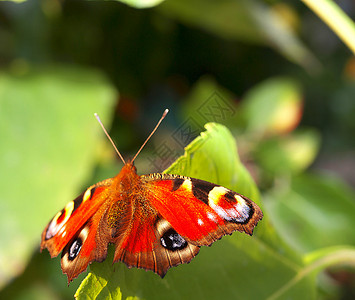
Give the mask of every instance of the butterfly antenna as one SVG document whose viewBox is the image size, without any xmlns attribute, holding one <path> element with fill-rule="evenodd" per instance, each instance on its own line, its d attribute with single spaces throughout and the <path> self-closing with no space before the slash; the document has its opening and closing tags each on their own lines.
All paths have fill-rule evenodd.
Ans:
<svg viewBox="0 0 355 300">
<path fill-rule="evenodd" d="M 145 141 L 137 152 L 135 156 L 133 158 L 131 162 L 133 162 L 151 137 L 155 132 L 159 126 L 162 121 L 166 116 L 169 111 L 168 109 L 165 109 L 160 119 L 155 127 Z"/>
<path fill-rule="evenodd" d="M 116 152 L 120 158 L 123 162 L 125 165 L 126 163 L 120 152 L 118 150 L 115 144 L 105 128 L 103 124 L 100 119 L 100 118 L 97 113 L 94 113 L 94 115 L 98 121 L 106 135 L 110 141 L 114 148 Z"/>
</svg>

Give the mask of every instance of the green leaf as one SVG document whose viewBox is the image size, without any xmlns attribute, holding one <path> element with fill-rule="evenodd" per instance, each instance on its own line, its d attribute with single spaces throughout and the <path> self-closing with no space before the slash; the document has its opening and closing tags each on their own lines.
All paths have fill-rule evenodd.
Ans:
<svg viewBox="0 0 355 300">
<path fill-rule="evenodd" d="M 266 210 L 271 217 L 275 226 L 282 237 L 284 241 L 288 242 L 293 248 L 304 253 L 330 246 L 343 245 L 355 245 L 355 221 L 354 217 L 355 213 L 354 192 L 337 178 L 310 174 L 297 177 L 293 179 L 289 188 L 283 188 L 280 186 L 275 192 L 270 194 L 268 198 L 265 202 Z"/>
<path fill-rule="evenodd" d="M 333 266 L 349 266 L 355 269 L 355 247 L 339 246 L 335 246 L 337 247 L 332 247 L 320 249 L 306 255 L 304 257 L 305 266 L 297 272 L 295 276 L 278 290 L 274 294 L 267 298 L 269 300 L 274 300 L 282 298 L 291 290 L 295 288 L 298 284 L 306 278 L 312 277 L 314 278 L 318 273 L 327 268 Z M 310 299 L 307 295 L 305 299 Z"/>
<path fill-rule="evenodd" d="M 77 299 L 125 299 L 135 297 L 139 299 L 165 299 L 168 295 L 170 299 L 181 299 L 191 297 L 195 299 L 221 299 L 225 298 L 240 299 L 264 299 L 287 284 L 302 269 L 303 265 L 299 257 L 290 254 L 288 250 L 280 242 L 277 248 L 273 248 L 270 242 L 265 242 L 265 238 L 277 239 L 266 217 L 258 225 L 252 237 L 238 232 L 223 238 L 210 247 L 202 247 L 200 253 L 191 263 L 170 269 L 163 280 L 152 272 L 134 268 L 129 269 L 121 262 L 112 265 L 114 247 L 110 247 L 108 258 L 102 263 L 92 263 L 91 272 L 83 282 L 76 294 Z M 239 160 L 235 141 L 227 128 L 219 124 L 210 123 L 205 126 L 206 130 L 186 148 L 185 154 L 176 161 L 166 172 L 176 173 L 208 180 L 233 189 L 250 197 L 259 204 L 259 195 L 254 182 Z M 315 292 L 314 277 L 307 276 L 286 290 L 278 299 L 315 299 Z"/>
<path fill-rule="evenodd" d="M 249 90 L 243 99 L 241 106 L 242 114 L 246 124 L 245 124 L 248 134 L 262 136 L 266 134 L 273 135 L 290 131 L 298 125 L 302 114 L 302 95 L 298 84 L 296 81 L 286 78 L 280 78 L 268 79 Z"/>
<path fill-rule="evenodd" d="M 185 153 L 163 173 L 177 174 L 197 178 L 219 184 L 244 195 L 251 199 L 255 202 L 260 205 L 258 189 L 250 175 L 240 161 L 237 152 L 236 142 L 231 134 L 226 127 L 215 123 L 208 123 L 205 125 L 206 131 L 204 132 L 185 148 Z"/>
<path fill-rule="evenodd" d="M 305 129 L 301 130 L 297 130 L 285 136 L 279 136 L 261 142 L 255 152 L 256 159 L 263 169 L 273 174 L 278 174 L 287 175 L 300 173 L 310 166 L 314 162 L 320 146 L 320 136 L 317 131 L 310 129 Z"/>
<path fill-rule="evenodd" d="M 22 272 L 34 250 L 38 248 L 42 231 L 49 220 L 59 210 L 78 192 L 78 187 L 90 177 L 99 144 L 100 129 L 93 115 L 95 111 L 108 121 L 115 93 L 112 87 L 100 73 L 92 70 L 58 66 L 37 70 L 32 70 L 22 75 L 15 75 L 7 73 L 0 73 L 0 167 L 2 176 L 0 182 L 0 238 L 1 242 L 0 253 L 0 287 L 4 285 L 10 278 Z"/>
</svg>

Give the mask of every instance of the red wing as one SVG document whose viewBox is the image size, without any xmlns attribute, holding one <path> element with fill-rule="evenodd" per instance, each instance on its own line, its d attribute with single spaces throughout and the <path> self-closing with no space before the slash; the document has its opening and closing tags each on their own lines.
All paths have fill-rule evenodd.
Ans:
<svg viewBox="0 0 355 300">
<path fill-rule="evenodd" d="M 145 197 L 149 200 L 151 204 L 160 214 L 163 218 L 167 220 L 176 231 L 180 235 L 189 242 L 198 246 L 209 245 L 223 236 L 231 233 L 237 230 L 251 235 L 258 221 L 261 220 L 263 215 L 260 209 L 254 202 L 243 196 L 221 186 L 204 181 L 196 179 L 174 175 L 164 174 L 152 174 L 154 175 L 141 176 L 142 180 L 146 185 Z"/>
<path fill-rule="evenodd" d="M 100 220 L 107 207 L 107 202 L 104 206 L 107 197 L 103 196 L 113 179 L 108 179 L 90 187 L 76 199 L 68 203 L 64 209 L 56 214 L 46 227 L 42 233 L 41 250 L 47 248 L 50 253 L 51 257 L 56 257 L 63 249 L 62 258 L 62 271 L 67 274 L 69 282 L 80 273 L 85 270 L 89 262 L 93 260 L 102 260 L 106 257 L 107 247 L 109 240 L 102 234 L 102 245 L 98 245 L 95 236 L 99 230 Z"/>
<path fill-rule="evenodd" d="M 199 246 L 191 244 L 184 240 L 172 227 L 167 221 L 161 218 L 156 214 L 151 214 L 147 219 L 140 212 L 135 212 L 136 217 L 131 219 L 130 230 L 126 232 L 123 238 L 119 238 L 116 247 L 114 262 L 121 261 L 125 263 L 128 267 L 135 267 L 153 271 L 163 277 L 169 268 L 183 263 L 187 263 L 199 253 Z M 138 218 L 139 215 L 143 218 Z"/>
</svg>

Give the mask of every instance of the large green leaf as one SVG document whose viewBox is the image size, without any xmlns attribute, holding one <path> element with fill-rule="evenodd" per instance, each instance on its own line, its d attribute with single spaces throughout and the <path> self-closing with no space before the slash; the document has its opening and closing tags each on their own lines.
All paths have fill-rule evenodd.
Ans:
<svg viewBox="0 0 355 300">
<path fill-rule="evenodd" d="M 91 272 L 83 282 L 76 294 L 77 299 L 126 299 L 132 297 L 139 299 L 181 299 L 189 297 L 196 299 L 219 299 L 223 298 L 242 299 L 264 299 L 278 291 L 297 275 L 303 267 L 301 260 L 294 255 L 290 255 L 287 249 L 283 247 L 281 242 L 277 249 L 272 247 L 265 239 L 270 237 L 275 239 L 275 231 L 265 229 L 270 227 L 266 216 L 256 228 L 255 234 L 251 237 L 241 233 L 235 233 L 231 236 L 224 237 L 210 248 L 202 247 L 199 255 L 190 264 L 179 266 L 168 271 L 167 275 L 162 279 L 152 272 L 134 268 L 129 269 L 122 263 L 116 263 L 112 265 L 113 253 L 113 246 L 109 250 L 109 257 L 102 263 L 92 263 Z M 166 171 L 204 179 L 224 185 L 250 197 L 260 205 L 258 191 L 252 179 L 239 160 L 235 140 L 225 126 L 213 123 L 208 123 L 203 133 L 187 147 L 185 154 Z M 314 277 L 305 276 L 299 281 L 282 292 L 277 299 L 315 299 Z"/>
<path fill-rule="evenodd" d="M 78 193 L 77 188 L 90 176 L 98 146 L 100 129 L 93 116 L 94 111 L 101 114 L 105 119 L 109 119 L 109 113 L 112 107 L 114 96 L 114 90 L 103 76 L 95 71 L 68 67 L 54 67 L 46 69 L 34 70 L 18 76 L 7 73 L 0 73 L 0 167 L 1 171 L 0 190 L 0 286 L 23 270 L 34 249 L 38 247 L 42 230 L 51 217 Z"/>
<path fill-rule="evenodd" d="M 307 174 L 293 178 L 290 186 L 281 186 L 270 195 L 265 203 L 267 212 L 269 213 L 275 226 L 285 241 L 289 243 L 294 249 L 305 253 L 326 247 L 341 245 L 355 245 L 355 201 L 354 203 L 355 196 L 353 191 L 337 178 Z"/>
</svg>

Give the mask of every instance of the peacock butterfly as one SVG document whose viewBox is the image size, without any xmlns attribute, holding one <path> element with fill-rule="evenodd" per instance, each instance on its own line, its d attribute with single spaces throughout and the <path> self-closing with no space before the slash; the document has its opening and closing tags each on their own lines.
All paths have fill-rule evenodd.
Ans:
<svg viewBox="0 0 355 300">
<path fill-rule="evenodd" d="M 96 116 L 102 127 L 124 164 L 119 174 L 112 178 L 104 180 L 90 187 L 74 200 L 68 203 L 62 211 L 58 212 L 42 232 L 41 251 L 47 247 L 51 257 L 56 257 L 62 250 L 61 261 L 62 272 L 66 274 L 70 282 L 86 269 L 92 261 L 102 262 L 106 257 L 109 242 L 115 245 L 114 262 L 122 261 L 129 267 L 135 267 L 153 271 L 163 277 L 169 268 L 184 263 L 189 263 L 198 253 L 201 246 L 208 246 L 225 235 L 238 231 L 252 235 L 254 228 L 264 215 L 256 204 L 244 196 L 221 186 L 201 180 L 178 175 L 159 173 L 139 176 L 133 163 L 138 154 L 162 121 L 169 110 L 166 110 L 154 129 L 132 160 L 126 163 L 112 141 L 97 115 Z"/>
</svg>

